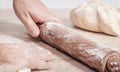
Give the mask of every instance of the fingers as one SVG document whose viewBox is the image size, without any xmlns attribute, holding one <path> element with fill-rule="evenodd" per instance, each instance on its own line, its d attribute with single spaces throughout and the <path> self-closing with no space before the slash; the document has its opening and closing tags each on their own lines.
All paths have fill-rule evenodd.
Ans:
<svg viewBox="0 0 120 72">
<path fill-rule="evenodd" d="M 33 69 L 37 69 L 41 70 L 42 68 L 42 70 L 46 69 L 50 69 L 49 68 L 48 62 L 46 62 L 42 60 L 36 60 L 38 61 L 35 60 L 29 63 L 28 64 L 28 68 Z"/>
<path fill-rule="evenodd" d="M 32 19 L 30 15 L 28 13 L 28 16 L 24 16 L 22 17 L 22 21 L 25 26 L 28 30 L 30 34 L 34 37 L 35 37 L 39 36 L 40 32 L 40 31 L 37 25 Z"/>
<path fill-rule="evenodd" d="M 43 24 L 46 22 L 52 21 L 55 22 L 62 24 L 62 22 L 59 18 L 52 15 L 53 14 L 49 15 L 51 14 L 46 15 L 48 14 L 45 15 L 41 18 L 42 17 L 38 17 L 39 20 L 37 21 L 42 22 L 43 22 Z M 42 20 L 43 21 L 41 21 L 41 20 Z"/>
<path fill-rule="evenodd" d="M 17 0 L 13 2 L 13 4 L 14 10 L 18 18 L 20 19 L 27 29 L 32 36 L 35 37 L 39 36 L 40 32 L 39 28 L 36 23 L 44 24 L 46 22 L 51 21 L 60 22 L 60 20 L 51 14 L 45 5 L 40 2 L 39 0 L 36 1 L 20 0 L 19 1 Z"/>
<path fill-rule="evenodd" d="M 42 48 L 38 48 L 37 52 L 38 50 L 39 52 L 37 53 L 40 53 L 36 55 L 40 58 L 40 59 L 45 61 L 48 62 L 53 60 L 53 56 L 51 52 L 43 49 Z"/>
<path fill-rule="evenodd" d="M 14 5 L 13 3 L 14 10 L 17 16 L 25 26 L 29 32 L 33 37 L 37 37 L 38 36 L 40 32 L 38 27 L 34 21 L 33 20 L 30 14 L 25 5 L 20 3 L 19 5 L 19 2 L 14 2 Z"/>
</svg>

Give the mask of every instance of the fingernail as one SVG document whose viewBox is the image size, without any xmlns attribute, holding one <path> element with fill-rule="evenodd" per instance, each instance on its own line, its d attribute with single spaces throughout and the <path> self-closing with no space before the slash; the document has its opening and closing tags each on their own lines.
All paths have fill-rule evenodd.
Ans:
<svg viewBox="0 0 120 72">
<path fill-rule="evenodd" d="M 34 37 L 38 37 L 39 35 L 39 33 L 40 31 L 36 29 L 34 29 L 31 33 L 32 36 Z"/>
</svg>

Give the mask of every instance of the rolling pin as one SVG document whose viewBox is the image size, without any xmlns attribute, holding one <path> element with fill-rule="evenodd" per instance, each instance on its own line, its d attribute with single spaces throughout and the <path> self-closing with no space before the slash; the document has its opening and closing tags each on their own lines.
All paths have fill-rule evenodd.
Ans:
<svg viewBox="0 0 120 72">
<path fill-rule="evenodd" d="M 70 55 L 80 61 L 86 64 L 92 68 L 95 69 L 100 72 L 120 72 L 120 54 L 118 52 L 99 44 L 94 41 L 93 40 L 83 36 L 82 34 L 79 34 L 73 30 L 67 27 L 57 23 L 53 22 L 46 22 L 46 23 L 40 26 L 40 35 L 41 39 L 49 44 L 66 53 Z"/>
</svg>

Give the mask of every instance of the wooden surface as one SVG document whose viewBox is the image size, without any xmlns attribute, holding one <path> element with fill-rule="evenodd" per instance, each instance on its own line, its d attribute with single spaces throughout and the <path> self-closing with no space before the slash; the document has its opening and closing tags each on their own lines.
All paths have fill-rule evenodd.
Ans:
<svg viewBox="0 0 120 72">
<path fill-rule="evenodd" d="M 14 10 L 0 10 L 0 42 L 1 44 L 10 43 L 25 43 L 32 44 L 38 46 L 42 48 L 44 48 L 52 52 L 53 53 L 54 61 L 50 63 L 50 68 L 52 72 L 97 72 L 91 69 L 87 66 L 82 63 L 77 61 L 70 57 L 64 54 L 52 47 L 46 44 L 40 40 L 35 39 L 29 36 L 27 32 L 27 31 L 23 25 L 16 17 L 13 11 Z M 63 10 L 52 10 L 53 13 L 58 16 L 63 20 L 65 26 L 71 27 L 72 28 L 78 32 L 79 33 L 80 33 L 89 38 L 91 38 L 102 45 L 108 46 L 108 47 L 118 51 L 120 52 L 120 37 L 115 37 L 100 33 L 95 33 L 87 31 L 80 29 L 77 28 L 73 26 L 69 18 L 69 10 L 65 9 L 61 9 Z"/>
</svg>

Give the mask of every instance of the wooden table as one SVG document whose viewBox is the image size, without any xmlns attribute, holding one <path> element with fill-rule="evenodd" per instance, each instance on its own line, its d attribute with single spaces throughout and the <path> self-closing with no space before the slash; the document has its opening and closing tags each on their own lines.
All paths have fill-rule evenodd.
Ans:
<svg viewBox="0 0 120 72">
<path fill-rule="evenodd" d="M 50 68 L 52 72 L 97 72 L 93 70 L 87 66 L 82 63 L 77 61 L 70 57 L 64 54 L 52 47 L 48 45 L 40 40 L 35 39 L 29 36 L 25 28 L 22 23 L 18 20 L 13 11 L 14 10 L 0 10 L 0 43 L 4 44 L 7 43 L 27 43 L 31 45 L 32 44 L 38 46 L 42 48 L 44 48 L 52 52 L 53 54 L 54 59 L 55 59 L 54 61 L 50 63 Z M 63 9 L 59 10 L 52 10 L 53 13 L 58 16 L 63 20 L 65 26 L 71 27 L 72 28 L 78 32 L 79 33 L 84 34 L 82 35 L 89 37 L 87 38 L 91 38 L 97 42 L 103 45 L 108 46 L 110 47 L 108 48 L 111 48 L 120 52 L 120 39 L 119 37 L 115 37 L 107 35 L 100 33 L 95 33 L 87 31 L 80 29 L 77 28 L 73 26 L 69 18 L 69 11 L 71 10 L 67 9 Z"/>
</svg>

